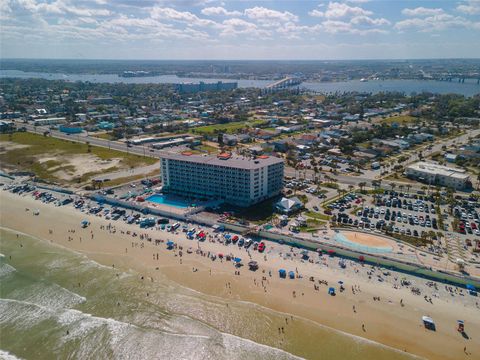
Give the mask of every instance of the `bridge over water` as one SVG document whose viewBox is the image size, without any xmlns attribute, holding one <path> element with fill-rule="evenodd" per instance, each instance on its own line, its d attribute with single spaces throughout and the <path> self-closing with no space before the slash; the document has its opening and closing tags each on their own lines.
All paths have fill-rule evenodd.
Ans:
<svg viewBox="0 0 480 360">
<path fill-rule="evenodd" d="M 297 85 L 301 84 L 302 80 L 300 78 L 294 77 L 284 77 L 286 78 L 277 81 L 266 86 L 266 89 L 279 89 Z"/>
</svg>

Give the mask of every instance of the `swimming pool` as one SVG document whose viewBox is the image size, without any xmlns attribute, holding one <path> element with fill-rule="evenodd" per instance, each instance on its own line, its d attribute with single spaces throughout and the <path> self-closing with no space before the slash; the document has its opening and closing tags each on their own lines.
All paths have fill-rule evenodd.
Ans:
<svg viewBox="0 0 480 360">
<path fill-rule="evenodd" d="M 384 247 L 378 246 L 378 247 L 361 244 L 353 242 L 346 238 L 343 234 L 339 233 L 334 234 L 334 239 L 339 242 L 351 248 L 362 251 L 370 253 L 387 253 L 392 252 L 393 249 L 390 247 Z"/>
<path fill-rule="evenodd" d="M 190 204 L 186 201 L 180 200 L 182 199 L 177 199 L 161 194 L 155 194 L 151 196 L 150 196 L 144 200 L 155 203 L 166 205 L 178 208 L 185 208 L 189 207 Z"/>
</svg>

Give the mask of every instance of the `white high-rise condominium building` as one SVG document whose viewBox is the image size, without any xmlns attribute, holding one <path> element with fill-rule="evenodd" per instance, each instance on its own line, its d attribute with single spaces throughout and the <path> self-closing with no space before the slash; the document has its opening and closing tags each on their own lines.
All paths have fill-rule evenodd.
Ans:
<svg viewBox="0 0 480 360">
<path fill-rule="evenodd" d="M 283 159 L 266 156 L 261 156 L 254 158 L 225 154 L 214 156 L 196 155 L 187 152 L 180 154 L 161 154 L 161 171 L 164 189 L 169 192 L 185 196 L 202 198 L 219 199 L 233 205 L 247 207 L 277 195 L 281 192 L 283 186 L 284 164 Z"/>
</svg>

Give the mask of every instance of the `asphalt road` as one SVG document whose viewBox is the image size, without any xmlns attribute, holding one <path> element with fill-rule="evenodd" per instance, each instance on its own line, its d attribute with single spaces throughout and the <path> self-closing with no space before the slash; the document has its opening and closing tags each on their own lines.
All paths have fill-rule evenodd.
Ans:
<svg viewBox="0 0 480 360">
<path fill-rule="evenodd" d="M 156 150 L 152 152 L 150 148 L 146 146 L 136 146 L 128 147 L 126 144 L 90 136 L 85 133 L 68 135 L 59 131 L 49 129 L 48 126 L 41 126 L 34 127 L 33 125 L 21 123 L 20 125 L 25 127 L 28 131 L 33 133 L 42 134 L 46 131 L 50 131 L 50 136 L 61 139 L 83 143 L 89 142 L 92 146 L 98 146 L 133 154 L 155 158 L 159 158 L 160 152 Z"/>
</svg>

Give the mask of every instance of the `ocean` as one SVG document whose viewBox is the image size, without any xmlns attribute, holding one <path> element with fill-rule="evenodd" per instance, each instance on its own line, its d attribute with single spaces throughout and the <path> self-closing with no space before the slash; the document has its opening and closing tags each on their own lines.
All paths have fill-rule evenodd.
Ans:
<svg viewBox="0 0 480 360">
<path fill-rule="evenodd" d="M 287 329 L 288 336 L 278 336 L 278 328 L 289 316 L 249 303 L 227 300 L 202 294 L 183 287 L 165 278 L 153 282 L 133 270 L 113 268 L 99 264 L 83 255 L 22 234 L 17 238 L 16 233 L 0 228 L 0 359 L 230 359 L 377 359 L 412 359 L 413 357 L 393 349 L 330 329 L 306 320 L 295 318 L 289 322 Z"/>
</svg>

